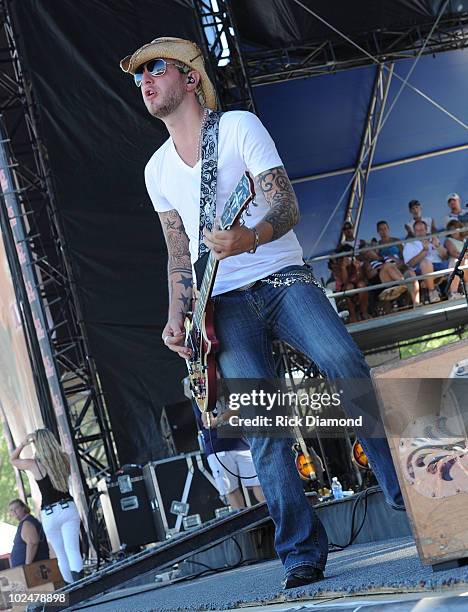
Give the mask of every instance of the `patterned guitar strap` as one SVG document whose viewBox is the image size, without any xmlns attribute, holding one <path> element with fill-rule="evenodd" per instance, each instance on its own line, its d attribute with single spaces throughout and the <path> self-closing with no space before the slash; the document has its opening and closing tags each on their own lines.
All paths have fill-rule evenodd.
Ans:
<svg viewBox="0 0 468 612">
<path fill-rule="evenodd" d="M 202 279 L 208 256 L 209 250 L 203 241 L 203 232 L 204 228 L 212 231 L 214 224 L 216 213 L 217 175 L 219 122 L 222 112 L 210 111 L 203 125 L 201 137 L 201 176 L 200 199 L 199 234 L 198 261 L 194 264 L 198 288 Z"/>
</svg>

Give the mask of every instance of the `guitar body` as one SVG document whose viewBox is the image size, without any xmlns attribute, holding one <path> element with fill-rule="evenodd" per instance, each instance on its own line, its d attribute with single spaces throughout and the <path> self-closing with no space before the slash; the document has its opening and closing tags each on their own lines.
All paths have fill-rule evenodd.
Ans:
<svg viewBox="0 0 468 612">
<path fill-rule="evenodd" d="M 292 446 L 295 453 L 295 460 L 296 468 L 301 478 L 306 481 L 313 481 L 317 480 L 319 474 L 323 472 L 323 466 L 315 464 L 310 454 L 302 449 L 300 443 L 296 443 Z M 318 458 L 319 462 L 320 458 Z"/>
<path fill-rule="evenodd" d="M 360 468 L 366 470 L 371 470 L 368 459 L 366 455 L 360 442 L 356 440 L 353 445 L 352 449 L 351 458 L 354 463 Z"/>
<path fill-rule="evenodd" d="M 191 313 L 186 317 L 184 325 L 186 332 L 185 346 L 195 347 L 194 355 L 186 360 L 192 394 L 201 412 L 212 411 L 216 405 L 216 382 L 217 378 L 216 367 L 216 358 L 215 354 L 219 347 L 219 342 L 216 337 L 214 325 L 214 310 L 212 301 L 208 301 L 206 307 L 199 334 L 193 324 Z"/>
</svg>

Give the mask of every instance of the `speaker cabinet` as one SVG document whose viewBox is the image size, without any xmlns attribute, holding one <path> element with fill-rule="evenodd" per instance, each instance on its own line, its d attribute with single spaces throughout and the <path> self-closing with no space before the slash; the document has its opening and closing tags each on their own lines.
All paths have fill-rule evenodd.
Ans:
<svg viewBox="0 0 468 612">
<path fill-rule="evenodd" d="M 465 564 L 468 557 L 468 442 L 467 434 L 468 388 L 468 341 L 460 341 L 400 362 L 374 369 L 373 374 L 380 406 L 391 451 L 419 555 L 423 563 L 439 569 Z"/>
<path fill-rule="evenodd" d="M 161 420 L 161 429 L 165 438 L 172 455 L 194 452 L 199 450 L 198 443 L 196 423 L 192 408 L 191 401 L 186 400 L 180 403 L 166 406 L 162 409 Z"/>
<path fill-rule="evenodd" d="M 113 553 L 122 550 L 130 550 L 149 543 L 160 541 L 156 530 L 142 472 L 142 468 L 138 466 L 124 466 L 117 474 L 100 480 L 97 487 L 101 494 L 100 499 L 105 521 Z"/>
<path fill-rule="evenodd" d="M 162 522 L 165 535 L 178 533 L 182 528 L 182 522 L 184 515 L 200 514 L 202 524 L 215 518 L 215 509 L 225 506 L 220 498 L 207 464 L 205 456 L 199 452 L 195 452 L 145 464 L 143 471 L 151 508 L 155 519 L 158 533 Z M 181 502 L 178 508 L 185 508 L 184 513 L 174 514 L 171 510 L 173 502 Z"/>
</svg>

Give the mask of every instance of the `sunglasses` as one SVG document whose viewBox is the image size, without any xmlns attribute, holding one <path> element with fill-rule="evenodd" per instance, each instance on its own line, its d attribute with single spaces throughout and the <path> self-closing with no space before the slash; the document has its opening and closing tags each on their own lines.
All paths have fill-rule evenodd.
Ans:
<svg viewBox="0 0 468 612">
<path fill-rule="evenodd" d="M 134 80 L 137 87 L 140 87 L 142 82 L 144 72 L 146 67 L 147 72 L 153 76 L 161 76 L 165 74 L 167 69 L 167 65 L 173 65 L 177 67 L 180 72 L 184 72 L 183 67 L 178 64 L 174 62 L 170 62 L 166 60 L 161 58 L 157 58 L 149 61 L 144 64 L 140 65 L 136 70 L 134 74 Z"/>
</svg>

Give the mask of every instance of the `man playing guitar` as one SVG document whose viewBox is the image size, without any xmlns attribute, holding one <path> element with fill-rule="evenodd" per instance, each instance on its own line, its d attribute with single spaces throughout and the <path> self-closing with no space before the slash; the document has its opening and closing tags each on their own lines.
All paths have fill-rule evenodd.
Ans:
<svg viewBox="0 0 468 612">
<path fill-rule="evenodd" d="M 292 229 L 300 220 L 297 200 L 273 141 L 257 117 L 246 111 L 230 111 L 221 116 L 219 125 L 216 215 L 221 216 L 223 205 L 246 170 L 255 178 L 257 196 L 244 225 L 236 222 L 228 231 L 213 227 L 203 233 L 203 241 L 220 263 L 213 291 L 216 335 L 219 341 L 218 365 L 226 379 L 244 378 L 275 379 L 271 345 L 272 338 L 279 338 L 305 354 L 330 378 L 369 380 L 369 367 L 309 269 L 303 265 L 302 250 Z M 169 315 L 162 336 L 167 347 L 186 359 L 191 350 L 184 345 L 184 320 L 192 299 L 192 266 L 198 258 L 200 221 L 201 155 L 202 130 L 210 112 L 216 109 L 216 95 L 206 72 L 200 49 L 193 42 L 172 38 L 158 38 L 121 61 L 122 70 L 133 74 L 149 113 L 164 122 L 170 137 L 152 156 L 145 170 L 146 185 L 155 209 L 159 214 L 168 249 Z M 284 588 L 296 587 L 322 579 L 328 553 L 327 534 L 306 498 L 295 464 L 292 439 L 250 436 L 249 442 L 254 462 L 276 529 L 275 546 L 285 570 Z M 403 509 L 401 493 L 386 439 L 381 436 L 361 440 L 389 505 Z M 352 399 L 345 407 L 349 417 L 359 416 L 362 407 Z"/>
</svg>

